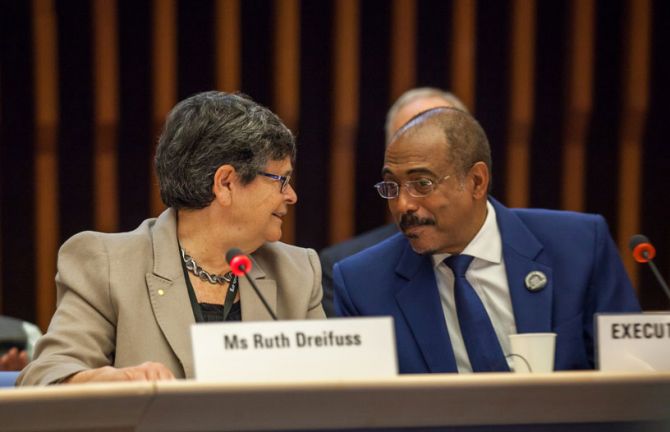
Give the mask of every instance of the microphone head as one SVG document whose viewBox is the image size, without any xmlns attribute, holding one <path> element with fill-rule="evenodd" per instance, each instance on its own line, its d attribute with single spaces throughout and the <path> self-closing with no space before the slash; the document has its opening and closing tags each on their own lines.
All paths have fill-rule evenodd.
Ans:
<svg viewBox="0 0 670 432">
<path fill-rule="evenodd" d="M 226 254 L 226 258 L 231 268 L 232 273 L 238 276 L 242 276 L 248 273 L 252 268 L 252 263 L 249 257 L 244 254 L 240 249 L 236 248 L 231 248 Z"/>
<path fill-rule="evenodd" d="M 637 234 L 632 236 L 629 242 L 629 247 L 635 260 L 640 263 L 648 262 L 654 258 L 656 252 L 654 247 L 646 236 L 639 234 Z"/>
<path fill-rule="evenodd" d="M 231 262 L 235 257 L 240 255 L 244 255 L 244 253 L 238 248 L 232 248 L 227 251 L 227 252 L 225 256 L 227 263 L 231 264 Z"/>
<path fill-rule="evenodd" d="M 629 247 L 631 251 L 635 249 L 636 246 L 643 243 L 650 243 L 649 239 L 644 235 L 640 234 L 636 234 L 632 236 L 631 237 L 629 241 Z"/>
</svg>

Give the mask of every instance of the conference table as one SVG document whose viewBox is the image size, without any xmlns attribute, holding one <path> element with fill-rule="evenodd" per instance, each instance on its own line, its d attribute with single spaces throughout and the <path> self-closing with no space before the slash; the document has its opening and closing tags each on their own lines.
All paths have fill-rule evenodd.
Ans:
<svg viewBox="0 0 670 432">
<path fill-rule="evenodd" d="M 670 431 L 670 373 L 620 373 L 585 371 L 544 374 L 516 374 L 508 373 L 409 375 L 373 380 L 258 383 L 237 384 L 188 380 L 153 382 L 104 383 L 0 389 L 0 431 L 300 431 L 304 430 L 393 431 L 562 431 Z"/>
</svg>

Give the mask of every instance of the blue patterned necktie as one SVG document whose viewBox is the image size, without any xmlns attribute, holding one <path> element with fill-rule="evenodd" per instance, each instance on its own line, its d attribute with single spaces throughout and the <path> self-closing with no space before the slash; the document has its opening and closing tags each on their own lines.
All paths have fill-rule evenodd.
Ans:
<svg viewBox="0 0 670 432">
<path fill-rule="evenodd" d="M 452 269 L 454 276 L 454 292 L 457 314 L 463 339 L 465 344 L 472 368 L 474 372 L 484 372 L 509 371 L 503 352 L 494 330 L 493 326 L 484 306 L 471 284 L 467 281 L 465 274 L 474 257 L 467 255 L 454 255 L 445 259 L 445 264 Z"/>
</svg>

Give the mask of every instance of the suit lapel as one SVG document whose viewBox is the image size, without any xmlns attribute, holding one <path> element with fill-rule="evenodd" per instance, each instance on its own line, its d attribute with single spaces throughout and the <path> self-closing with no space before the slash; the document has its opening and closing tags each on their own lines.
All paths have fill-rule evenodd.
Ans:
<svg viewBox="0 0 670 432">
<path fill-rule="evenodd" d="M 530 231 L 516 214 L 491 198 L 490 200 L 496 209 L 497 220 L 503 243 L 503 255 L 514 313 L 517 333 L 542 332 L 550 332 L 552 319 L 553 287 L 553 275 L 551 267 L 538 261 L 543 249 L 542 245 Z M 526 287 L 525 278 L 531 271 L 541 271 L 547 278 L 547 285 L 539 291 L 531 291 Z"/>
<path fill-rule="evenodd" d="M 272 319 L 262 302 L 245 276 L 239 278 L 240 288 L 240 297 L 242 312 L 242 317 L 244 321 L 263 321 Z M 249 273 L 249 277 L 254 281 L 260 292 L 264 297 L 273 312 L 277 315 L 277 286 L 275 280 L 267 279 L 265 272 L 259 266 L 255 260 L 252 269 Z"/>
<path fill-rule="evenodd" d="M 168 209 L 159 216 L 153 229 L 154 273 L 146 275 L 146 279 L 149 295 L 155 318 L 170 347 L 183 366 L 186 376 L 194 376 L 192 352 L 190 337 L 190 327 L 195 321 L 181 265 L 176 232 L 176 212 L 172 209 Z"/>
<path fill-rule="evenodd" d="M 431 372 L 456 372 L 457 370 L 454 356 L 445 322 L 444 315 L 432 265 L 430 258 L 419 255 L 412 251 L 408 242 L 397 266 L 396 272 L 400 277 L 396 279 L 395 296 L 398 305 Z"/>
</svg>

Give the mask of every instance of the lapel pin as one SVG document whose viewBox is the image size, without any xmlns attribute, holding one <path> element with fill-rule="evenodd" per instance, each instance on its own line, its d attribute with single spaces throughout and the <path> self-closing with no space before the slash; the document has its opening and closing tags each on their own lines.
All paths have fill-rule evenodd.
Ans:
<svg viewBox="0 0 670 432">
<path fill-rule="evenodd" d="M 532 271 L 526 275 L 525 280 L 525 285 L 528 290 L 532 292 L 536 292 L 542 289 L 546 286 L 547 282 L 547 276 L 543 272 L 539 271 Z"/>
</svg>

